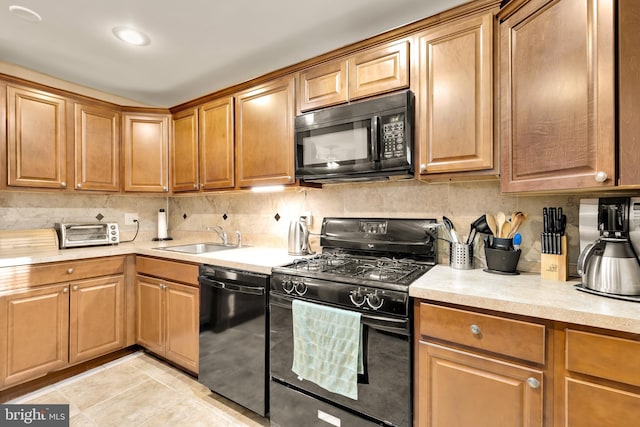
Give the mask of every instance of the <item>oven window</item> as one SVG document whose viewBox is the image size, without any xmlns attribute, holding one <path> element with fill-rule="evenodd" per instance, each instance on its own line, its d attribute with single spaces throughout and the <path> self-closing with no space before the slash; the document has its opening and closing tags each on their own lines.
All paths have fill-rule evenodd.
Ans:
<svg viewBox="0 0 640 427">
<path fill-rule="evenodd" d="M 302 163 L 304 167 L 325 167 L 331 169 L 344 165 L 371 161 L 370 148 L 370 119 L 358 122 L 303 132 L 298 136 L 302 146 Z"/>
</svg>

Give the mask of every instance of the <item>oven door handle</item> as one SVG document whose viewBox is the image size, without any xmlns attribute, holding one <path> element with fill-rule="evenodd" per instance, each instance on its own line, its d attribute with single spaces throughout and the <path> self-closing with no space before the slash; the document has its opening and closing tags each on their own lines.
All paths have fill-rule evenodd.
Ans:
<svg viewBox="0 0 640 427">
<path fill-rule="evenodd" d="M 375 316 L 367 314 L 361 314 L 361 323 L 371 327 L 375 329 L 403 335 L 410 336 L 410 328 L 409 319 L 397 319 L 389 317 Z M 279 307 L 291 310 L 292 302 L 294 298 L 271 294 L 269 295 L 269 304 Z"/>
<path fill-rule="evenodd" d="M 250 286 L 240 285 L 213 280 L 205 276 L 200 276 L 199 281 L 200 285 L 204 285 L 216 288 L 221 289 L 247 294 L 256 295 L 265 295 L 265 288 L 261 287 L 256 287 Z"/>
</svg>

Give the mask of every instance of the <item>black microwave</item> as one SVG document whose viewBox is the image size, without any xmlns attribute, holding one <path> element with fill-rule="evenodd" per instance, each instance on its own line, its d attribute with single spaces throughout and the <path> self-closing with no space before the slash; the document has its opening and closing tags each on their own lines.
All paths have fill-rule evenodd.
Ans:
<svg viewBox="0 0 640 427">
<path fill-rule="evenodd" d="M 389 178 L 413 177 L 414 167 L 414 95 L 410 90 L 401 92 L 369 100 L 356 102 L 305 113 L 295 118 L 295 146 L 296 178 L 308 182 L 329 182 L 360 181 Z"/>
</svg>

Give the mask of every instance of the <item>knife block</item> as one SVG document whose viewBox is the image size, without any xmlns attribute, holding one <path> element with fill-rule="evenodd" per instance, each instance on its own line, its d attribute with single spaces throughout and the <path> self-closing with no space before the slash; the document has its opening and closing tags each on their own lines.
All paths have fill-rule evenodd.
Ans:
<svg viewBox="0 0 640 427">
<path fill-rule="evenodd" d="M 561 240 L 561 255 L 549 254 L 541 254 L 541 275 L 542 279 L 549 280 L 568 281 L 568 264 L 567 237 L 562 235 Z"/>
</svg>

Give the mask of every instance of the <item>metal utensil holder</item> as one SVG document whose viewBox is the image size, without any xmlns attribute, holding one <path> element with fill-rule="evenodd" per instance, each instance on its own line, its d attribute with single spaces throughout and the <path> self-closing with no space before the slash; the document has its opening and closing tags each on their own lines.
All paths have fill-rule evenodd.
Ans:
<svg viewBox="0 0 640 427">
<path fill-rule="evenodd" d="M 450 265 L 452 268 L 465 270 L 469 269 L 473 269 L 473 245 L 464 243 L 456 243 L 452 242 L 450 245 Z"/>
</svg>

